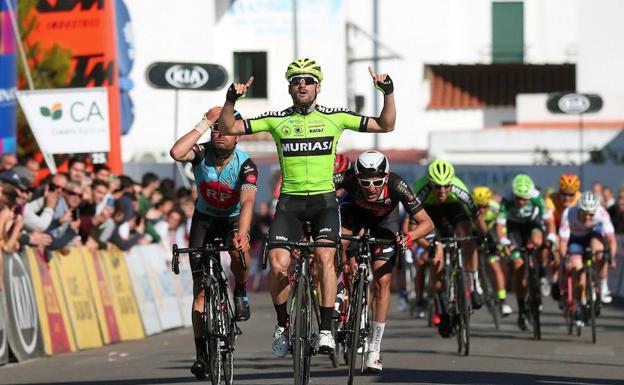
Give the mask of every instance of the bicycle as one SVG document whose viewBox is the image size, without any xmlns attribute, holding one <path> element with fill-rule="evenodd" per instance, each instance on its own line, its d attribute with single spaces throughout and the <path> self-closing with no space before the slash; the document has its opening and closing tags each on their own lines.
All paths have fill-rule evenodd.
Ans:
<svg viewBox="0 0 624 385">
<path fill-rule="evenodd" d="M 500 326 L 500 302 L 498 298 L 494 283 L 494 274 L 492 270 L 487 244 L 482 244 L 480 248 L 478 266 L 479 278 L 483 292 L 484 302 L 492 318 L 496 330 L 499 330 Z"/>
<path fill-rule="evenodd" d="M 217 238 L 200 248 L 178 248 L 177 244 L 173 244 L 173 252 L 172 269 L 175 274 L 179 274 L 179 254 L 186 253 L 200 253 L 202 258 L 201 267 L 201 288 L 204 292 L 204 309 L 202 316 L 204 323 L 203 331 L 208 353 L 208 371 L 213 385 L 218 385 L 221 381 L 221 371 L 226 385 L 233 385 L 233 355 L 235 348 L 236 337 L 243 334 L 235 320 L 230 295 L 230 288 L 228 278 L 221 265 L 219 252 L 231 250 L 229 246 L 223 246 L 223 240 Z M 242 270 L 248 270 L 243 253 L 239 252 Z"/>
<path fill-rule="evenodd" d="M 466 273 L 463 269 L 463 252 L 461 246 L 463 242 L 476 240 L 481 238 L 475 236 L 459 237 L 454 236 L 452 237 L 437 237 L 433 239 L 431 252 L 437 251 L 437 244 L 441 244 L 443 248 L 445 267 L 445 293 L 448 300 L 448 313 L 450 318 L 454 323 L 454 327 L 456 331 L 458 347 L 458 354 L 463 354 L 468 357 L 470 350 L 470 315 L 472 311 L 470 299 L 469 297 L 470 293 L 466 283 Z"/>
<path fill-rule="evenodd" d="M 356 359 L 359 349 L 362 353 L 361 366 L 361 372 L 364 373 L 365 369 L 365 360 L 363 355 L 366 353 L 368 345 L 368 337 L 371 333 L 371 324 L 368 307 L 369 303 L 369 287 L 371 271 L 370 267 L 371 257 L 371 253 L 370 249 L 371 245 L 384 246 L 397 244 L 396 238 L 393 240 L 371 237 L 370 233 L 370 229 L 366 228 L 361 236 L 348 235 L 344 234 L 340 236 L 342 240 L 347 240 L 358 244 L 358 252 L 356 255 L 357 269 L 353 274 L 353 281 L 351 287 L 351 293 L 347 313 L 347 318 L 345 327 L 337 338 L 347 347 L 348 384 L 352 385 L 354 380 Z"/>
<path fill-rule="evenodd" d="M 527 281 L 527 289 L 525 295 L 525 303 L 529 309 L 526 313 L 532 326 L 534 340 L 541 340 L 541 322 L 540 318 L 542 302 L 539 272 L 540 265 L 537 253 L 539 249 L 535 248 L 532 244 L 525 247 L 518 247 L 511 252 L 519 253 L 524 262 L 523 266 L 525 277 Z"/>
<path fill-rule="evenodd" d="M 311 356 L 316 354 L 314 347 L 314 342 L 318 335 L 320 323 L 320 311 L 318 299 L 310 270 L 310 258 L 315 248 L 320 247 L 327 247 L 336 248 L 336 245 L 321 242 L 307 241 L 295 242 L 283 241 L 267 242 L 262 258 L 262 269 L 267 267 L 267 257 L 266 252 L 268 248 L 282 248 L 300 250 L 297 257 L 291 251 L 291 257 L 296 257 L 294 276 L 289 275 L 292 288 L 289 300 L 289 312 L 291 321 L 288 326 L 289 330 L 291 353 L 293 357 L 293 361 L 295 385 L 305 385 L 309 384 Z M 313 322 L 312 313 L 317 321 Z"/>
</svg>

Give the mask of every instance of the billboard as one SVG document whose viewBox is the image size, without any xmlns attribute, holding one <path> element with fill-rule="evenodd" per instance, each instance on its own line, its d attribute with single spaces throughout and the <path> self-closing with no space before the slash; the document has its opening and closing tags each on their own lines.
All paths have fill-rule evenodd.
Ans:
<svg viewBox="0 0 624 385">
<path fill-rule="evenodd" d="M 0 153 L 14 153 L 16 150 L 16 97 L 17 61 L 15 36 L 13 32 L 7 1 L 3 0 L 0 3 Z M 15 9 L 16 0 L 11 0 L 14 9 Z"/>
</svg>

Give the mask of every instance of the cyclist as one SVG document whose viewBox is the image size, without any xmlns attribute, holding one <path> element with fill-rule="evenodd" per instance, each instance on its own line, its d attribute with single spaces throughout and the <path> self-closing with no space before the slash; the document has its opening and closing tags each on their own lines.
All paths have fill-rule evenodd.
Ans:
<svg viewBox="0 0 624 385">
<path fill-rule="evenodd" d="M 581 293 L 581 306 L 585 300 L 585 276 L 583 272 L 583 266 L 582 255 L 587 247 L 593 252 L 603 252 L 607 244 L 612 256 L 617 254 L 617 244 L 614 232 L 614 228 L 608 213 L 600 204 L 596 196 L 591 191 L 587 191 L 582 194 L 578 205 L 564 210 L 559 231 L 561 256 L 566 257 L 565 269 L 572 274 L 574 287 L 579 289 Z M 607 264 L 603 253 L 599 253 L 594 257 L 598 280 L 600 297 L 598 303 L 610 303 L 612 299 L 607 286 Z M 577 322 L 582 322 L 580 315 L 580 309 L 577 309 Z M 615 258 L 611 258 L 610 268 L 615 268 Z"/>
<path fill-rule="evenodd" d="M 334 246 L 338 239 L 340 224 L 333 177 L 334 162 L 337 143 L 342 132 L 346 129 L 363 132 L 391 132 L 394 128 L 396 113 L 392 81 L 387 74 L 376 74 L 368 67 L 375 86 L 384 93 L 384 105 L 379 117 L 362 116 L 341 108 L 329 108 L 318 105 L 316 100 L 321 88 L 323 76 L 320 66 L 313 59 L 297 59 L 288 65 L 285 75 L 293 105 L 282 111 L 265 113 L 255 118 L 240 121 L 233 118 L 232 114 L 236 100 L 244 96 L 254 80 L 251 76 L 246 84 L 233 83 L 228 90 L 219 122 L 219 129 L 226 134 L 251 134 L 266 131 L 270 132 L 277 146 L 283 180 L 280 197 L 276 209 L 275 218 L 270 229 L 269 242 L 282 241 L 298 241 L 302 238 L 304 221 L 311 221 L 314 240 Z M 290 289 L 287 272 L 291 261 L 290 251 L 283 248 L 272 248 L 269 252 L 271 271 L 269 278 L 269 287 L 277 316 L 277 325 L 274 330 L 273 351 L 276 356 L 283 357 L 287 354 L 289 346 L 287 304 Z M 321 300 L 321 324 L 316 349 L 321 352 L 333 352 L 336 346 L 331 332 L 332 316 L 337 287 L 334 259 L 335 247 L 320 247 L 316 249 L 317 265 L 320 276 Z"/>
<path fill-rule="evenodd" d="M 398 239 L 405 247 L 411 247 L 414 239 L 420 239 L 433 230 L 433 224 L 420 202 L 413 194 L 407 183 L 397 174 L 390 172 L 388 159 L 381 153 L 373 150 L 362 153 L 357 159 L 353 169 L 347 172 L 343 181 L 336 188 L 345 188 L 345 195 L 340 207 L 342 234 L 358 234 L 365 227 L 371 230 L 371 236 L 387 239 L 394 239 L 400 231 L 399 201 L 410 215 L 410 229 L 406 234 Z M 375 373 L 381 371 L 380 349 L 391 297 L 390 288 L 392 273 L 397 257 L 396 246 L 376 247 L 372 253 L 373 284 L 371 301 L 373 318 L 372 327 L 365 364 L 367 371 Z M 350 271 L 356 271 L 357 267 L 355 258 L 349 258 Z M 345 259 L 349 241 L 343 241 L 343 254 Z"/>
<path fill-rule="evenodd" d="M 563 211 L 567 208 L 576 206 L 581 196 L 580 189 L 580 180 L 576 174 L 564 173 L 559 177 L 559 190 L 549 193 L 545 198 L 546 207 L 550 210 L 555 224 L 555 232 L 559 231 Z M 558 272 L 560 264 L 560 256 L 559 252 L 553 253 L 554 259 L 551 268 L 551 294 L 557 302 L 560 298 L 560 293 L 558 279 Z"/>
<path fill-rule="evenodd" d="M 418 198 L 422 203 L 435 225 L 437 233 L 444 237 L 455 236 L 471 236 L 475 226 L 482 235 L 487 234 L 487 227 L 479 209 L 475 204 L 468 189 L 462 181 L 456 177 L 454 168 L 447 160 L 435 160 L 429 164 L 427 176 L 421 178 L 415 183 L 414 190 Z M 469 272 L 471 282 L 470 286 L 472 307 L 479 309 L 483 304 L 482 291 L 478 276 L 478 256 L 475 241 L 462 242 L 463 255 L 465 259 L 464 264 Z M 440 335 L 446 338 L 450 336 L 452 331 L 451 321 L 446 309 L 446 298 L 443 298 L 443 293 L 439 293 L 437 303 L 440 320 L 438 326 Z M 435 292 L 442 290 L 443 251 L 441 245 L 431 257 L 433 262 L 432 271 Z M 429 248 L 429 241 L 421 241 L 424 247 Z"/>
<path fill-rule="evenodd" d="M 499 244 L 503 249 L 506 255 L 509 255 L 512 263 L 512 276 L 515 282 L 515 292 L 518 304 L 518 325 L 521 330 L 528 330 L 526 314 L 527 310 L 524 299 L 528 283 L 524 280 L 524 262 L 519 252 L 515 252 L 516 248 L 524 247 L 530 244 L 540 250 L 544 244 L 544 236 L 545 220 L 548 215 L 544 202 L 535 188 L 532 180 L 527 174 L 517 174 L 512 181 L 512 190 L 513 198 L 503 200 L 496 222 L 496 232 Z"/>
<path fill-rule="evenodd" d="M 500 210 L 500 204 L 496 201 L 492 199 L 492 191 L 486 186 L 480 186 L 473 189 L 472 196 L 474 201 L 479 208 L 484 219 L 488 229 L 487 242 L 488 261 L 492 269 L 494 278 L 494 284 L 497 291 L 497 296 L 499 300 L 501 314 L 504 318 L 512 313 L 512 309 L 506 302 L 506 296 L 505 277 L 500 264 L 498 253 L 496 249 L 496 234 L 495 229 L 496 219 Z"/>
<path fill-rule="evenodd" d="M 175 143 L 170 152 L 171 157 L 179 162 L 188 161 L 192 162 L 196 185 L 199 193 L 192 219 L 189 240 L 189 247 L 201 247 L 214 238 L 220 238 L 231 243 L 236 252 L 232 252 L 232 270 L 236 283 L 234 290 L 235 319 L 242 322 L 250 318 L 250 310 L 246 290 L 247 272 L 242 269 L 238 252 L 243 250 L 247 265 L 250 266 L 249 243 L 249 233 L 256 191 L 256 184 L 258 173 L 256 165 L 246 153 L 236 147 L 238 137 L 220 135 L 216 123 L 222 107 L 213 107 L 206 113 L 201 121 L 188 133 L 183 136 Z M 204 292 L 200 291 L 201 283 L 201 254 L 190 254 L 190 261 L 193 274 L 193 291 L 194 297 L 192 317 L 196 349 L 196 359 L 190 370 L 199 379 L 203 378 L 207 369 L 207 355 L 205 342 L 201 336 L 203 335 L 201 314 L 204 310 Z M 210 129 L 210 142 L 196 144 L 202 135 Z M 232 114 L 238 120 L 242 119 L 237 111 Z"/>
</svg>

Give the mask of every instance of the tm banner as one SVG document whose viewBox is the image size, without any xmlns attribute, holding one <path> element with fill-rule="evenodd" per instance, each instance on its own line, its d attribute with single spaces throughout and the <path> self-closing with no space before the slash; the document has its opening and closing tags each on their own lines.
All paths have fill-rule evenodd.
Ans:
<svg viewBox="0 0 624 385">
<path fill-rule="evenodd" d="M 83 153 L 108 152 L 110 147 L 108 101 L 108 89 L 101 87 L 88 88 L 53 89 L 30 91 L 18 91 L 17 97 L 39 146 L 44 153 L 58 154 L 65 153 Z"/>
</svg>

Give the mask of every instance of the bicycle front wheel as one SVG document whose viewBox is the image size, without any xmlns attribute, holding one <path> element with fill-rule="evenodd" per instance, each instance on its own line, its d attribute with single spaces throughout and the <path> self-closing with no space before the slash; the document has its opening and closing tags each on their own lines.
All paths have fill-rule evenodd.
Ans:
<svg viewBox="0 0 624 385">
<path fill-rule="evenodd" d="M 206 313 L 205 326 L 208 357 L 208 364 L 210 372 L 210 376 L 212 385 L 219 385 L 221 378 L 221 363 L 220 340 L 219 336 L 221 331 L 222 316 L 220 308 L 219 295 L 219 289 L 215 284 L 205 291 L 205 306 Z"/>
<path fill-rule="evenodd" d="M 293 344 L 293 361 L 295 385 L 307 385 L 309 380 L 310 362 L 311 355 L 310 348 L 310 299 L 308 295 L 306 278 L 300 275 L 297 281 L 295 299 L 294 339 Z"/>
<path fill-rule="evenodd" d="M 468 293 L 465 282 L 465 273 L 462 271 L 458 271 L 456 275 L 457 281 L 456 283 L 457 287 L 457 301 L 459 311 L 458 318 L 459 328 L 457 338 L 458 336 L 458 353 L 462 353 L 466 356 L 469 356 L 470 346 L 470 310 L 469 306 Z"/>
<path fill-rule="evenodd" d="M 533 331 L 533 336 L 535 340 L 541 340 L 540 304 L 541 300 L 540 285 L 537 268 L 535 267 L 529 267 L 529 277 L 528 281 L 529 291 L 529 304 L 531 315 Z"/>
<path fill-rule="evenodd" d="M 588 311 L 589 311 L 589 315 L 588 319 L 591 324 L 592 339 L 592 343 L 596 343 L 597 339 L 596 334 L 596 325 L 595 321 L 596 309 L 596 300 L 595 302 L 596 294 L 594 284 L 593 268 L 590 264 L 590 266 L 586 266 L 587 274 L 587 280 L 586 284 L 587 298 L 589 302 L 589 306 Z"/>
<path fill-rule="evenodd" d="M 362 321 L 364 286 L 364 277 L 358 276 L 354 292 L 352 296 L 352 300 L 349 305 L 351 308 L 349 312 L 349 318 L 347 334 L 347 344 L 346 348 L 348 349 L 347 359 L 349 368 L 349 375 L 348 384 L 352 385 L 355 372 L 355 365 L 357 358 L 357 353 L 360 346 L 360 338 L 362 325 Z"/>
<path fill-rule="evenodd" d="M 224 308 L 223 315 L 224 336 L 225 336 L 221 352 L 221 356 L 223 373 L 223 378 L 226 385 L 233 385 L 233 372 L 234 350 L 236 335 L 236 325 L 234 321 L 230 305 L 227 290 L 224 295 L 222 292 L 222 303 Z"/>
</svg>

